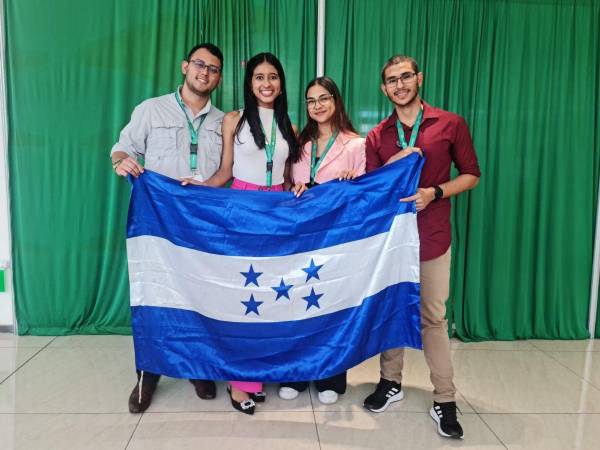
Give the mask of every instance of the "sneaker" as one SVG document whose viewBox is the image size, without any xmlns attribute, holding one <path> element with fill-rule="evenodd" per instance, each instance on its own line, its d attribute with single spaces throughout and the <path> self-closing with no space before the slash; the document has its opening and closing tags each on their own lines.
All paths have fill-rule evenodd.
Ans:
<svg viewBox="0 0 600 450">
<path fill-rule="evenodd" d="M 337 402 L 338 398 L 338 393 L 332 390 L 326 390 L 318 393 L 318 398 L 321 403 L 326 404 L 332 404 Z"/>
<path fill-rule="evenodd" d="M 399 383 L 381 378 L 374 393 L 368 396 L 364 401 L 364 407 L 373 412 L 384 412 L 391 403 L 402 400 L 404 398 L 404 394 L 401 388 L 401 384 Z"/>
<path fill-rule="evenodd" d="M 280 386 L 278 393 L 280 398 L 281 398 L 285 400 L 292 400 L 298 397 L 299 393 L 299 391 L 295 389 L 290 387 L 282 386 L 281 388 Z"/>
<path fill-rule="evenodd" d="M 448 402 L 440 403 L 434 402 L 433 406 L 430 411 L 430 415 L 437 424 L 437 430 L 440 436 L 458 439 L 463 439 L 463 430 L 457 419 L 456 412 L 457 409 L 456 402 Z"/>
</svg>

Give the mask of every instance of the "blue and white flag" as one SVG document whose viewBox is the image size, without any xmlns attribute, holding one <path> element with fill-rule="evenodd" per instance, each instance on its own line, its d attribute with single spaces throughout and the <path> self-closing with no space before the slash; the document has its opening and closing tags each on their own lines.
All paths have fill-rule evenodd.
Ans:
<svg viewBox="0 0 600 450">
<path fill-rule="evenodd" d="M 149 171 L 134 180 L 127 229 L 127 244 L 134 343 L 138 369 L 175 377 L 195 379 L 262 381 L 303 381 L 333 376 L 386 349 L 407 346 L 421 349 L 419 302 L 419 241 L 414 203 L 402 203 L 397 200 L 415 193 L 423 160 L 417 155 L 413 155 L 353 181 L 331 182 L 310 189 L 297 199 L 292 193 L 254 192 L 196 186 L 181 187 L 179 182 Z"/>
</svg>

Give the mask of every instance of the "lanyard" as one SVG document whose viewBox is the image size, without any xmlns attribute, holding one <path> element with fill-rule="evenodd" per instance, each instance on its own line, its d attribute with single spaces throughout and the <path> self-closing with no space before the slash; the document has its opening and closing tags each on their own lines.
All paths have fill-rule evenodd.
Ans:
<svg viewBox="0 0 600 450">
<path fill-rule="evenodd" d="M 277 123 L 276 122 L 275 115 L 273 115 L 271 130 L 271 134 L 269 142 L 265 144 L 265 151 L 267 160 L 266 165 L 266 177 L 267 187 L 271 188 L 272 184 L 273 158 L 275 152 Z M 266 139 L 266 134 L 261 122 L 261 128 Z"/>
<path fill-rule="evenodd" d="M 188 129 L 190 134 L 190 167 L 193 172 L 197 169 L 197 153 L 198 137 L 198 133 L 208 113 L 203 114 L 200 118 L 200 122 L 197 131 L 194 127 L 188 116 L 185 107 L 177 89 L 175 95 L 177 102 L 184 113 L 188 125 Z"/>
<path fill-rule="evenodd" d="M 319 168 L 321 164 L 325 158 L 328 152 L 333 145 L 337 137 L 338 133 L 336 132 L 330 137 L 327 143 L 326 147 L 319 160 L 320 161 L 316 161 L 317 157 L 317 144 L 314 140 L 312 143 L 311 156 L 310 183 L 313 184 L 317 174 Z"/>
<path fill-rule="evenodd" d="M 408 147 L 414 147 L 417 137 L 422 118 L 423 113 L 423 109 L 421 108 L 416 118 L 411 135 L 409 144 L 407 144 L 405 137 L 404 130 L 400 121 L 398 117 L 396 124 L 398 135 L 399 140 L 396 145 L 405 149 Z"/>
</svg>

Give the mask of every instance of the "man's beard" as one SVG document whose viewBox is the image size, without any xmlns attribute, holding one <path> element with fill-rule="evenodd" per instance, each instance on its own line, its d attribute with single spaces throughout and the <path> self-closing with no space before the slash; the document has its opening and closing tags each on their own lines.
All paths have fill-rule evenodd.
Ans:
<svg viewBox="0 0 600 450">
<path fill-rule="evenodd" d="M 401 107 L 403 108 L 411 106 L 412 104 L 416 102 L 419 95 L 419 91 L 418 87 L 415 91 L 413 96 L 407 102 L 403 104 L 395 103 L 396 105 Z"/>
<path fill-rule="evenodd" d="M 209 96 L 210 92 L 210 90 L 208 90 L 204 92 L 199 90 L 194 86 L 192 81 L 190 81 L 186 76 L 185 81 L 185 83 L 187 87 L 190 91 L 196 95 L 201 97 L 205 97 Z"/>
</svg>

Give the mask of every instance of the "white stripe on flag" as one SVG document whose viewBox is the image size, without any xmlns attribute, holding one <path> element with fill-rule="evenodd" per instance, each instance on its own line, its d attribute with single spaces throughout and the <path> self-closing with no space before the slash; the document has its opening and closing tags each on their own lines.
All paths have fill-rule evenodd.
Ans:
<svg viewBox="0 0 600 450">
<path fill-rule="evenodd" d="M 268 322 L 298 320 L 319 316 L 359 305 L 366 298 L 389 286 L 402 282 L 419 283 L 419 242 L 415 213 L 397 215 L 389 231 L 367 238 L 309 252 L 277 257 L 241 257 L 216 255 L 177 246 L 162 238 L 150 236 L 141 236 L 128 239 L 127 243 L 132 306 L 154 306 L 192 310 L 210 318 L 232 322 Z M 248 272 L 251 264 L 255 272 L 263 272 L 257 279 L 259 286 L 252 284 L 244 286 L 246 279 L 240 272 Z M 312 278 L 307 281 L 307 273 L 301 269 L 309 266 L 312 257 L 315 265 L 324 265 L 318 272 L 319 280 Z M 260 316 L 253 312 L 245 314 L 247 308 L 240 302 L 249 300 L 252 294 L 256 302 L 263 302 L 258 309 Z M 285 285 L 294 285 L 288 292 L 290 299 L 282 297 L 276 300 L 277 292 L 271 288 L 280 285 L 282 278 Z M 311 289 L 320 294 L 319 305 L 307 308 L 308 303 L 302 298 L 311 295 Z"/>
</svg>

